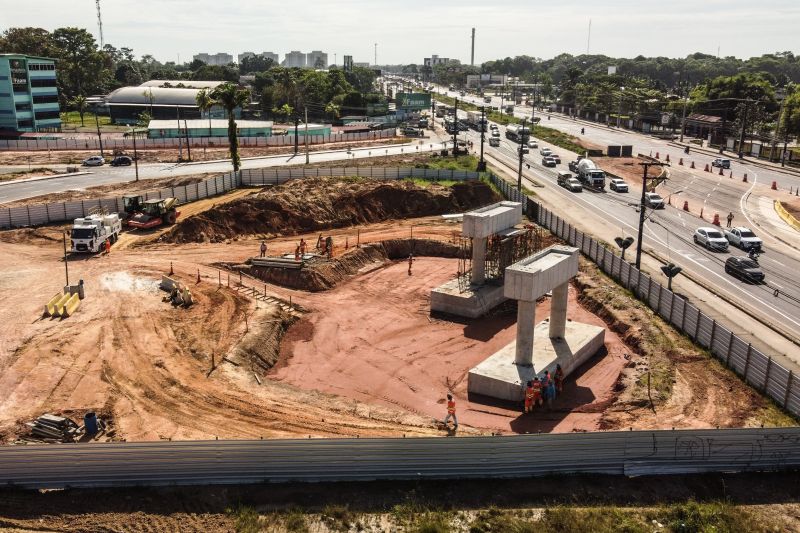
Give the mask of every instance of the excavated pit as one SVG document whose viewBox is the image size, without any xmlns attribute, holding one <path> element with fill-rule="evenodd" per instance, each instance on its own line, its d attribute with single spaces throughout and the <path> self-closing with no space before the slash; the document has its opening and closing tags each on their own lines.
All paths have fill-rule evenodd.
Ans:
<svg viewBox="0 0 800 533">
<path fill-rule="evenodd" d="M 421 186 L 409 180 L 380 180 L 367 178 L 328 177 L 297 179 L 278 186 L 265 189 L 259 194 L 218 206 L 183 220 L 159 240 L 176 243 L 201 242 L 219 242 L 245 235 L 289 235 L 362 224 L 467 211 L 499 201 L 500 197 L 486 183 L 476 180 L 457 183 L 451 186 L 432 184 Z"/>
</svg>

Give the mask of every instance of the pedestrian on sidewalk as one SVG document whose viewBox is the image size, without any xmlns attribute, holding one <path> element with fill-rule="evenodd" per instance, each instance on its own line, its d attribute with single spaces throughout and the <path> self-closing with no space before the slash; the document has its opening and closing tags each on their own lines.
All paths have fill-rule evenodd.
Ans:
<svg viewBox="0 0 800 533">
<path fill-rule="evenodd" d="M 448 393 L 447 396 L 447 414 L 444 420 L 444 424 L 447 428 L 448 423 L 451 418 L 453 419 L 454 425 L 453 429 L 456 430 L 458 426 L 458 422 L 456 414 L 456 404 L 454 400 L 452 395 Z"/>
<path fill-rule="evenodd" d="M 264 258 L 266 255 L 267 249 L 267 245 L 265 241 L 263 239 L 260 246 L 260 257 Z"/>
<path fill-rule="evenodd" d="M 727 217 L 727 226 L 729 229 L 732 225 L 732 222 L 734 218 L 734 216 L 732 212 L 731 211 Z"/>
</svg>

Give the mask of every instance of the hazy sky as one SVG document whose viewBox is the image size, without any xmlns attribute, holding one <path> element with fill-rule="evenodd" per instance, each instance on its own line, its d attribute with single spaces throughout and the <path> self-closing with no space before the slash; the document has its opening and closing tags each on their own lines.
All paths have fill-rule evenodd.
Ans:
<svg viewBox="0 0 800 533">
<path fill-rule="evenodd" d="M 471 27 L 476 27 L 476 62 L 523 54 L 547 59 L 563 52 L 577 54 L 586 52 L 588 25 L 592 19 L 590 52 L 631 58 L 637 55 L 681 57 L 696 51 L 746 57 L 788 49 L 800 54 L 800 1 L 796 0 L 621 0 L 611 1 L 575 0 L 568 2 L 529 0 L 394 0 L 301 0 L 296 2 L 263 0 L 216 1 L 206 0 L 101 0 L 105 43 L 133 48 L 137 56 L 148 53 L 163 61 L 187 61 L 197 52 L 213 52 L 272 51 L 283 55 L 290 50 L 329 52 L 329 61 L 341 63 L 343 54 L 353 55 L 355 61 L 373 62 L 374 43 L 378 43 L 378 63 L 422 63 L 422 58 L 434 54 L 469 62 Z M 50 30 L 64 26 L 85 27 L 99 38 L 94 0 L 0 0 L 0 29 L 15 26 L 38 26 Z"/>
</svg>

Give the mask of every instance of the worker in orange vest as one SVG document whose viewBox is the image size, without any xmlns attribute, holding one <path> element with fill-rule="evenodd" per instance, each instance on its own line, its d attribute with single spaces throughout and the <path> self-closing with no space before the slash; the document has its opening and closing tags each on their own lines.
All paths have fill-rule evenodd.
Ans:
<svg viewBox="0 0 800 533">
<path fill-rule="evenodd" d="M 533 387 L 533 382 L 528 380 L 527 385 L 525 392 L 524 409 L 524 413 L 532 412 L 534 405 L 535 397 L 536 393 Z"/>
<path fill-rule="evenodd" d="M 306 243 L 303 238 L 301 238 L 300 245 L 300 254 L 304 256 L 306 252 Z"/>
<path fill-rule="evenodd" d="M 451 394 L 447 394 L 447 414 L 444 420 L 444 425 L 447 426 L 451 417 L 454 423 L 454 430 L 458 428 L 458 423 L 456 413 L 456 404 Z"/>
<path fill-rule="evenodd" d="M 109 254 L 110 252 L 111 247 L 110 240 L 108 239 L 106 239 L 104 244 L 104 248 L 105 254 Z"/>
<path fill-rule="evenodd" d="M 562 392 L 563 388 L 564 373 L 559 363 L 557 366 L 555 373 L 555 377 L 554 377 L 556 389 L 559 394 Z"/>
<path fill-rule="evenodd" d="M 536 376 L 533 381 L 532 387 L 534 395 L 533 400 L 533 405 L 542 405 L 542 398 L 541 393 L 542 389 L 541 387 L 541 383 L 538 376 Z"/>
</svg>

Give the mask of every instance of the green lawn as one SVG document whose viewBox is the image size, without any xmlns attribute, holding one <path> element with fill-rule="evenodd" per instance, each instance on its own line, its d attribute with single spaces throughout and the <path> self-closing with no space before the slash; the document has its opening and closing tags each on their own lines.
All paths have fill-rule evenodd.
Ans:
<svg viewBox="0 0 800 533">
<path fill-rule="evenodd" d="M 542 140 L 554 145 L 579 154 L 582 154 L 587 150 L 575 142 L 579 139 L 573 136 L 555 129 L 540 125 L 535 125 L 532 129 L 532 134 L 535 139 Z M 521 123 L 522 119 L 513 116 L 493 112 L 489 114 L 489 120 L 505 125 Z"/>
</svg>

